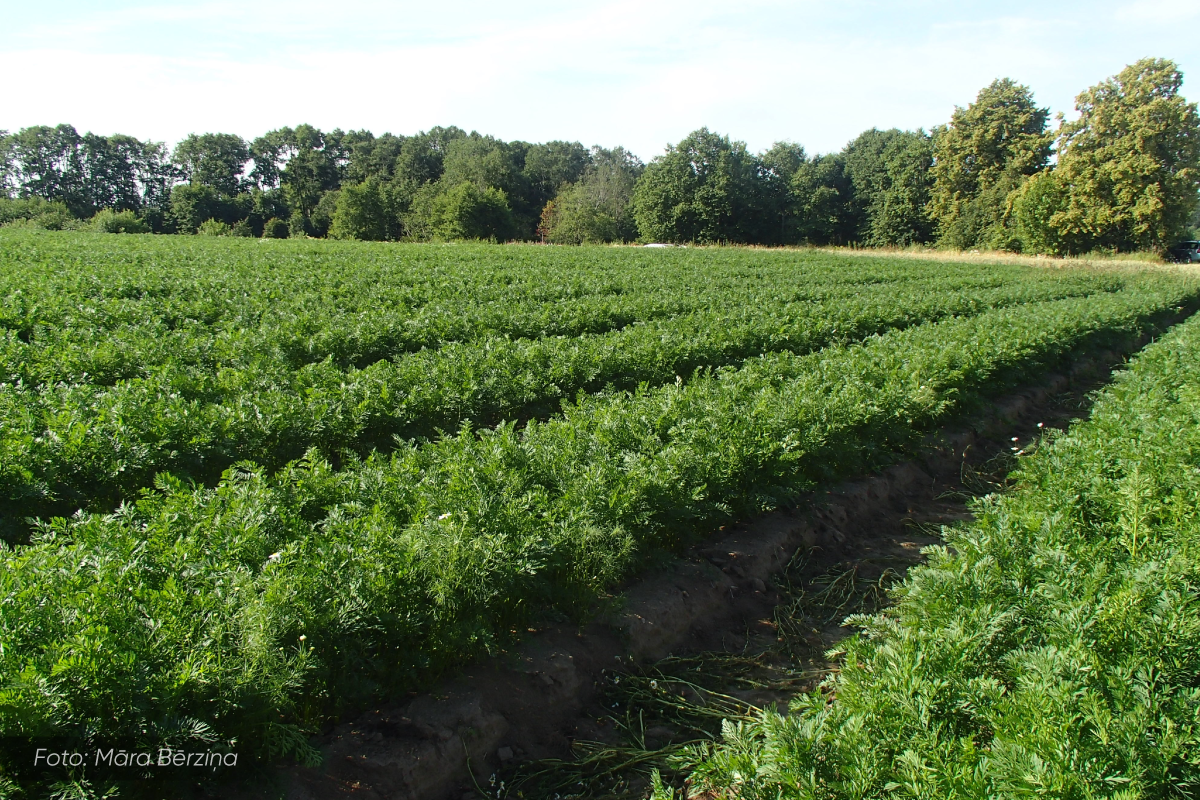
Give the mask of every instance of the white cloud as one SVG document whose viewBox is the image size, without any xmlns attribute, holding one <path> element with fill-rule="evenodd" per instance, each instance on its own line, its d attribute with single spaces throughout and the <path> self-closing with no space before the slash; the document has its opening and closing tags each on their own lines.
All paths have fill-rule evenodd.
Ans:
<svg viewBox="0 0 1200 800">
<path fill-rule="evenodd" d="M 1176 24 L 1200 17 L 1200 0 L 1139 0 L 1138 1 L 1119 8 L 1115 15 L 1116 19 L 1123 22 L 1158 24 Z"/>
<path fill-rule="evenodd" d="M 1108 28 L 1116 10 L 1088 18 L 1059 5 L 1050 16 L 1032 2 L 1009 3 L 1003 15 L 937 0 L 910 2 L 785 3 L 763 0 L 736 7 L 710 0 L 637 3 L 625 0 L 544 9 L 528 2 L 503 6 L 474 2 L 405 4 L 344 0 L 331 18 L 328 2 L 272 0 L 244 5 L 219 0 L 182 7 L 159 5 L 82 13 L 69 20 L 41 17 L 0 34 L 0 70 L 30 78 L 0 86 L 0 129 L 66 121 L 82 129 L 174 141 L 191 132 L 223 130 L 251 137 L 276 127 L 307 121 L 324 128 L 341 127 L 410 133 L 439 124 L 456 124 L 512 140 L 578 139 L 586 144 L 624 144 L 647 159 L 701 124 L 744 140 L 759 150 L 782 138 L 801 142 L 812 152 L 835 150 L 866 127 L 927 127 L 941 123 L 995 77 L 1008 76 L 1032 86 L 1041 103 L 1067 110 L 1075 93 L 1144 54 L 1144 47 L 1191 38 L 1151 26 L 1123 25 L 1117 38 Z"/>
</svg>

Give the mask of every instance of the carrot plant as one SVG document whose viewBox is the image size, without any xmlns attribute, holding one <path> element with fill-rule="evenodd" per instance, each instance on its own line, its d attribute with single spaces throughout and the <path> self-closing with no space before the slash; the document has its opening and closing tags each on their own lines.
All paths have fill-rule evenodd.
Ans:
<svg viewBox="0 0 1200 800">
<path fill-rule="evenodd" d="M 234 464 L 212 488 L 160 474 L 154 489 L 110 514 L 85 513 L 41 523 L 30 545 L 3 550 L 0 571 L 0 736 L 72 735 L 85 740 L 175 741 L 195 730 L 267 756 L 308 754 L 304 735 L 345 710 L 410 688 L 469 657 L 503 648 L 538 613 L 551 608 L 577 613 L 602 591 L 631 573 L 655 550 L 674 547 L 721 522 L 778 505 L 818 483 L 878 466 L 909 450 L 924 432 L 984 396 L 1053 368 L 1081 346 L 1108 344 L 1148 330 L 1197 296 L 1194 285 L 1166 283 L 1093 296 L 1034 303 L 928 323 L 803 355 L 779 352 L 665 385 L 582 395 L 545 422 L 462 430 L 437 441 L 409 443 L 334 467 L 315 452 L 272 473 L 250 464 Z M 1152 552 L 1149 534 L 1138 542 L 1139 553 Z"/>
<path fill-rule="evenodd" d="M 976 502 L 976 521 L 945 530 L 945 545 L 928 549 L 928 564 L 913 570 L 895 592 L 897 604 L 883 613 L 848 619 L 863 632 L 845 644 L 844 667 L 818 690 L 794 702 L 788 714 L 771 711 L 727 724 L 720 744 L 694 747 L 680 763 L 691 772 L 691 792 L 711 797 L 764 798 L 956 797 L 1161 798 L 1194 796 L 1200 786 L 1200 508 L 1200 319 L 1194 318 L 1145 350 L 1097 399 L 1089 418 L 1020 459 L 1012 491 Z"/>
<path fill-rule="evenodd" d="M 211 484 L 229 464 L 245 459 L 272 470 L 316 447 L 324 458 L 337 459 L 347 450 L 360 454 L 391 449 L 395 438 L 436 437 L 440 431 L 546 415 L 579 392 L 669 382 L 703 368 L 729 365 L 769 351 L 800 353 L 939 318 L 1064 297 L 1091 295 L 1118 288 L 1107 283 L 1090 284 L 1069 278 L 990 288 L 952 289 L 948 282 L 933 281 L 899 287 L 892 283 L 818 302 L 762 302 L 754 306 L 686 314 L 637 324 L 604 334 L 517 340 L 489 337 L 375 362 L 364 369 L 341 369 L 329 359 L 295 369 L 280 363 L 262 363 L 201 373 L 163 370 L 150 377 L 124 380 L 114 386 L 92 385 L 10 386 L 0 394 L 0 450 L 16 468 L 0 473 L 0 509 L 13 517 L 68 515 L 80 508 L 107 512 L 152 483 L 159 471 Z"/>
</svg>

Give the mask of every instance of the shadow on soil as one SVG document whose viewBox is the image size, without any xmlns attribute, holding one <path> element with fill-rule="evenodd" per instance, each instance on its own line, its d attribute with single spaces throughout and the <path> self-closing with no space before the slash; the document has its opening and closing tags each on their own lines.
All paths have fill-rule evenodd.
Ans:
<svg viewBox="0 0 1200 800">
<path fill-rule="evenodd" d="M 710 647 L 643 665 L 622 661 L 603 671 L 596 698 L 578 718 L 567 757 L 520 761 L 509 747 L 501 751 L 502 767 L 461 797 L 573 800 L 646 798 L 652 770 L 659 769 L 665 784 L 683 790 L 685 776 L 673 769 L 673 757 L 687 746 L 719 738 L 723 720 L 750 719 L 758 708 L 774 705 L 784 709 L 794 695 L 812 690 L 839 665 L 837 643 L 852 632 L 841 624 L 851 614 L 873 613 L 888 603 L 888 589 L 922 558 L 921 548 L 942 541 L 941 527 L 972 519 L 968 504 L 975 498 L 1007 489 L 1018 455 L 1033 452 L 1048 429 L 1063 429 L 1090 410 L 1091 393 L 1107 382 L 1094 376 L 1109 374 L 1107 368 L 1077 377 L 1066 390 L 1047 392 L 1041 402 L 1028 403 L 1012 418 L 993 427 L 964 447 L 957 471 L 944 462 L 921 464 L 931 482 L 852 525 L 837 529 L 832 539 L 845 545 L 799 548 L 784 568 L 762 584 L 762 615 L 736 628 L 713 628 L 706 632 Z M 833 519 L 839 518 L 835 503 L 823 510 Z M 718 555 L 709 558 L 717 567 L 730 568 Z"/>
</svg>

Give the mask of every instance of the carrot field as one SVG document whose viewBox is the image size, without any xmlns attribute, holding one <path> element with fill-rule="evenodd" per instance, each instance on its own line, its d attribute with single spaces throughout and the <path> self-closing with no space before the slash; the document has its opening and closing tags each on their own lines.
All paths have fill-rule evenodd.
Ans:
<svg viewBox="0 0 1200 800">
<path fill-rule="evenodd" d="M 840 255 L 810 250 L 442 245 L 5 231 L 0 246 L 0 737 L 148 747 L 195 742 L 265 761 L 316 759 L 309 737 L 337 718 L 417 689 L 511 643 L 540 615 L 585 619 L 598 600 L 658 560 L 730 523 L 790 504 L 813 488 L 871 472 L 917 452 L 925 435 L 1089 352 L 1160 334 L 1200 305 L 1200 281 L 1182 273 L 1087 270 Z M 1182 332 L 1141 359 L 1081 435 L 1062 439 L 1024 471 L 1024 497 L 991 505 L 903 589 L 898 613 L 870 621 L 829 712 L 818 697 L 792 717 L 772 717 L 691 758 L 705 784 L 740 797 L 845 797 L 908 791 L 914 796 L 972 796 L 977 787 L 1013 787 L 980 766 L 995 737 L 1061 711 L 1073 717 L 1032 729 L 1050 744 L 1092 757 L 1082 738 L 1158 728 L 1120 764 L 1062 761 L 1102 784 L 1132 760 L 1168 778 L 1113 778 L 1112 792 L 1154 787 L 1197 768 L 1192 744 L 1173 762 L 1161 742 L 1194 742 L 1195 691 L 1194 577 L 1187 542 L 1161 526 L 1195 522 L 1194 387 L 1174 376 L 1195 374 L 1193 334 Z M 1138 706 L 1149 727 L 1055 694 L 1089 690 L 1112 700 L 1119 685 L 1131 697 L 1170 695 Z M 888 687 L 886 720 L 866 687 L 893 669 L 936 686 L 926 706 L 922 688 Z M 0 752 L 0 794 L 34 785 L 24 762 Z M 1114 586 L 1084 614 L 1044 572 L 1073 585 Z M 1030 748 L 1006 751 L 1016 773 L 1052 762 Z M 869 741 L 915 741 L 914 750 L 875 750 Z M 1046 697 L 1020 692 L 1056 674 Z M 1092 640 L 1062 633 L 1092 623 Z M 1161 436 L 1187 430 L 1178 448 Z M 1054 796 L 1095 796 L 1066 786 Z M 1078 731 L 1056 743 L 1051 730 Z"/>
</svg>

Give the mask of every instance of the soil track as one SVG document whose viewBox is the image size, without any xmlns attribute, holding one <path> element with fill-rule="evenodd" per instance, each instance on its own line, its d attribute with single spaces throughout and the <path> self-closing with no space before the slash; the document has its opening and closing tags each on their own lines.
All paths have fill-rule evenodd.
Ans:
<svg viewBox="0 0 1200 800">
<path fill-rule="evenodd" d="M 778 577 L 798 552 L 808 554 L 799 579 L 813 581 L 833 569 L 854 570 L 866 580 L 878 580 L 888 569 L 900 574 L 919 559 L 921 547 L 938 541 L 937 526 L 969 518 L 966 498 L 994 487 L 980 486 L 980 475 L 1005 471 L 996 458 L 1033 444 L 1044 426 L 1062 428 L 1086 409 L 1088 393 L 1105 382 L 1123 355 L 1108 351 L 1081 358 L 1067 375 L 1048 375 L 1041 384 L 998 399 L 985 414 L 928 438 L 921 458 L 893 466 L 880 474 L 814 493 L 796 506 L 727 528 L 674 562 L 627 587 L 620 607 L 581 628 L 569 623 L 536 630 L 515 652 L 472 666 L 434 690 L 372 711 L 338 727 L 319 742 L 325 759 L 321 768 L 290 768 L 281 775 L 288 800 L 339 798 L 442 800 L 481 796 L 476 789 L 499 769 L 527 760 L 568 757 L 574 739 L 605 740 L 604 708 L 600 707 L 606 671 L 633 664 L 650 664 L 668 656 L 720 651 L 744 652 L 782 641 L 771 615 L 785 599 Z M 835 622 L 810 630 L 814 653 L 834 644 L 847 632 Z M 1121 351 L 1132 352 L 1149 340 L 1146 336 Z"/>
</svg>

